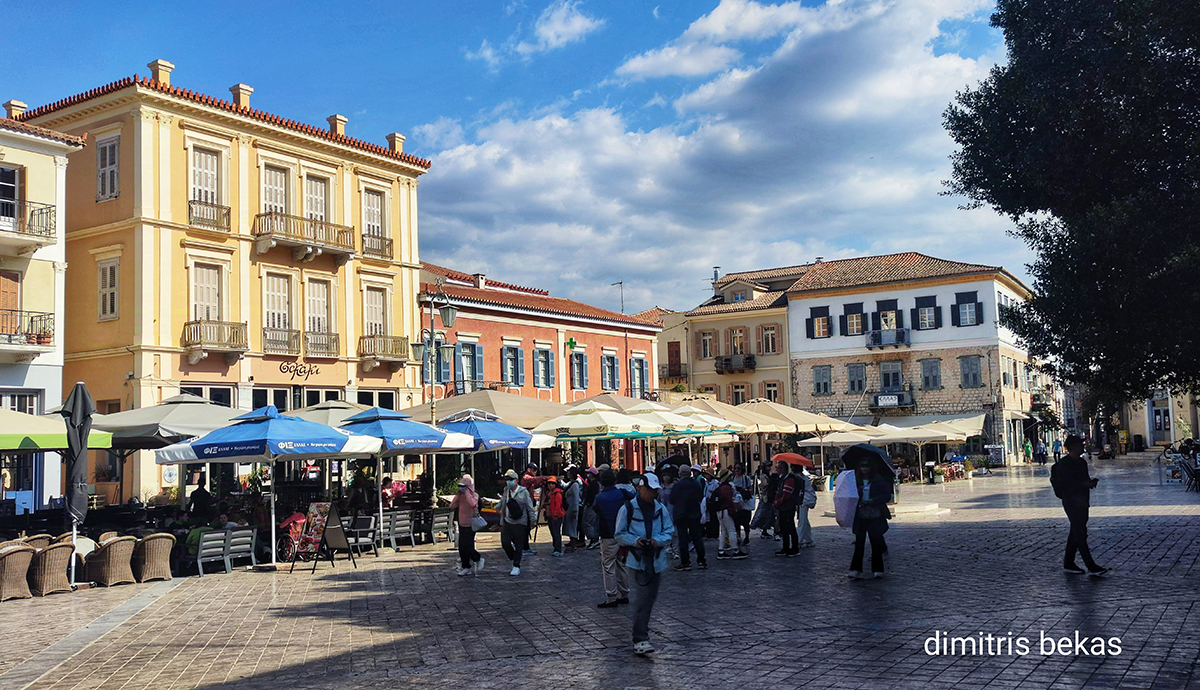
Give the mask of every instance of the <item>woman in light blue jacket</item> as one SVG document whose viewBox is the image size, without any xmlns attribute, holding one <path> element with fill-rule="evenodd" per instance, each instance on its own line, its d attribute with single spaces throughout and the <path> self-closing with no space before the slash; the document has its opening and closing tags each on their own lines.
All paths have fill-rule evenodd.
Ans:
<svg viewBox="0 0 1200 690">
<path fill-rule="evenodd" d="M 651 654 L 654 650 L 649 641 L 649 619 L 658 594 L 662 573 L 668 569 L 670 562 L 667 550 L 674 532 L 674 526 L 668 510 L 657 499 L 660 483 L 655 474 L 646 474 L 638 487 L 638 496 L 621 507 L 617 515 L 615 538 L 620 545 L 627 548 L 626 567 L 634 572 L 637 594 L 633 622 L 634 652 L 640 655 Z"/>
</svg>

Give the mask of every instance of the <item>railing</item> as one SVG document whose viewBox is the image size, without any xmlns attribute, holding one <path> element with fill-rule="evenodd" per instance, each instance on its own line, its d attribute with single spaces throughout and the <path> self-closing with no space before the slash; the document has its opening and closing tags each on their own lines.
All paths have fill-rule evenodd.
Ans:
<svg viewBox="0 0 1200 690">
<path fill-rule="evenodd" d="M 444 383 L 446 396 L 451 397 L 455 395 L 462 395 L 473 392 L 482 390 L 503 391 L 514 386 L 511 383 L 473 379 L 459 380 L 449 381 Z"/>
<path fill-rule="evenodd" d="M 227 351 L 248 350 L 247 326 L 246 322 L 231 322 L 207 320 L 187 321 L 183 330 L 182 343 L 183 347 L 197 347 L 219 351 Z"/>
<path fill-rule="evenodd" d="M 337 357 L 339 353 L 339 334 L 335 333 L 306 331 L 305 334 L 305 352 L 308 357 Z"/>
<path fill-rule="evenodd" d="M 362 251 L 364 255 L 387 259 L 393 259 L 393 242 L 392 238 L 375 235 L 365 234 L 362 237 Z"/>
<path fill-rule="evenodd" d="M 0 231 L 5 231 L 51 239 L 55 237 L 56 223 L 56 209 L 54 205 L 24 200 L 11 200 L 5 199 L 0 201 Z"/>
<path fill-rule="evenodd" d="M 684 363 L 659 365 L 659 378 L 684 378 L 688 376 L 688 365 Z"/>
<path fill-rule="evenodd" d="M 715 359 L 715 370 L 719 373 L 750 370 L 751 371 L 756 370 L 756 356 L 752 354 L 736 355 L 720 356 Z"/>
<path fill-rule="evenodd" d="M 887 329 L 871 330 L 866 332 L 867 340 L 866 346 L 870 348 L 906 345 L 910 345 L 908 328 L 897 328 L 895 329 Z"/>
<path fill-rule="evenodd" d="M 0 309 L 0 345 L 52 345 L 54 330 L 54 314 L 50 313 L 16 310 Z"/>
<path fill-rule="evenodd" d="M 188 217 L 190 225 L 201 226 L 227 232 L 230 228 L 230 207 L 191 199 L 188 203 Z"/>
<path fill-rule="evenodd" d="M 352 253 L 355 248 L 354 229 L 350 227 L 319 220 L 272 211 L 256 215 L 253 232 L 255 236 L 272 238 L 296 243 L 317 245 Z"/>
<path fill-rule="evenodd" d="M 408 361 L 410 357 L 409 341 L 407 337 L 403 336 L 377 335 L 364 335 L 359 337 L 358 352 L 358 357 L 371 357 L 382 360 L 401 361 Z"/>
<path fill-rule="evenodd" d="M 262 352 L 268 354 L 300 355 L 300 331 L 296 330 L 263 327 L 262 332 Z"/>
</svg>

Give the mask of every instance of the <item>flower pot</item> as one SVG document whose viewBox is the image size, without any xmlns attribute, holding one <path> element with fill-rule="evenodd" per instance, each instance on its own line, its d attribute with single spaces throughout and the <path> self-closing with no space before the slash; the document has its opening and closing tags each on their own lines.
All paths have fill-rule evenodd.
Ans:
<svg viewBox="0 0 1200 690">
<path fill-rule="evenodd" d="M 52 338 L 50 334 L 37 334 L 37 343 L 40 345 L 47 345 L 51 344 Z"/>
<path fill-rule="evenodd" d="M 943 475 L 934 475 L 934 483 L 944 483 L 945 481 L 945 476 Z"/>
</svg>

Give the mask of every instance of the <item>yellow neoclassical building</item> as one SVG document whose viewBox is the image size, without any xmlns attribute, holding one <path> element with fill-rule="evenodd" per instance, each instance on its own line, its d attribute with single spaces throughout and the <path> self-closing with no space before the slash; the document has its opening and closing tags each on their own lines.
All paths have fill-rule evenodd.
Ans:
<svg viewBox="0 0 1200 690">
<path fill-rule="evenodd" d="M 158 59 L 150 64 L 150 77 L 133 76 L 14 115 L 18 120 L 88 137 L 88 148 L 71 156 L 66 188 L 66 259 L 71 268 L 67 287 L 64 381 L 86 380 L 102 413 L 148 406 L 183 391 L 244 410 L 272 403 L 284 411 L 335 398 L 399 409 L 420 402 L 419 367 L 410 361 L 410 339 L 420 330 L 416 305 L 420 269 L 417 247 L 417 179 L 431 163 L 403 151 L 404 135 L 393 133 L 377 146 L 345 135 L 346 117 L 331 115 L 326 128 L 303 124 L 252 108 L 252 87 L 237 83 L 226 100 L 172 85 L 172 64 Z M 125 465 L 121 497 L 153 495 L 176 478 L 164 476 L 147 452 Z"/>
</svg>

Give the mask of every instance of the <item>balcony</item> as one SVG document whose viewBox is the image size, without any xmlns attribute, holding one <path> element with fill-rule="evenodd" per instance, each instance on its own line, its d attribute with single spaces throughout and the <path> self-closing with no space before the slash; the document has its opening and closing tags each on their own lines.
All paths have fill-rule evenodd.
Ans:
<svg viewBox="0 0 1200 690">
<path fill-rule="evenodd" d="M 865 346 L 869 349 L 892 347 L 910 346 L 909 329 L 903 328 L 890 329 L 872 330 L 866 332 L 867 341 Z"/>
<path fill-rule="evenodd" d="M 911 408 L 915 406 L 915 401 L 910 391 L 906 390 L 898 390 L 894 391 L 883 391 L 870 396 L 870 402 L 867 406 L 871 409 L 890 409 Z"/>
<path fill-rule="evenodd" d="M 680 379 L 688 377 L 688 365 L 684 363 L 674 363 L 676 364 L 659 365 L 659 379 Z"/>
<path fill-rule="evenodd" d="M 54 351 L 54 314 L 19 310 L 0 310 L 0 360 L 9 362 L 26 363 L 31 362 L 37 355 Z"/>
<path fill-rule="evenodd" d="M 346 263 L 355 250 L 354 228 L 329 222 L 272 211 L 255 216 L 253 235 L 257 238 L 256 251 L 260 255 L 277 246 L 291 246 L 293 259 L 297 261 L 309 261 L 324 253 L 332 254 L 339 266 Z"/>
<path fill-rule="evenodd" d="M 194 365 L 206 358 L 210 352 L 225 353 L 226 364 L 231 366 L 239 360 L 248 349 L 247 326 L 246 322 L 232 322 L 207 320 L 185 322 L 182 337 L 182 345 L 188 352 L 188 363 Z"/>
<path fill-rule="evenodd" d="M 226 206 L 193 200 L 188 202 L 188 223 L 192 226 L 220 232 L 230 232 L 230 208 Z"/>
<path fill-rule="evenodd" d="M 38 248 L 56 243 L 56 209 L 53 205 L 23 200 L 5 200 L 0 200 L 0 248 L 6 249 L 18 255 L 29 255 Z"/>
<path fill-rule="evenodd" d="M 304 335 L 305 341 L 305 355 L 310 358 L 335 358 L 339 356 L 340 345 L 339 334 L 335 333 L 306 331 Z"/>
<path fill-rule="evenodd" d="M 273 328 L 262 328 L 262 353 L 267 354 L 300 355 L 300 331 L 296 330 Z"/>
<path fill-rule="evenodd" d="M 393 240 L 390 238 L 376 235 L 364 234 L 362 237 L 362 252 L 365 256 L 389 260 L 393 259 Z"/>
<path fill-rule="evenodd" d="M 364 335 L 359 337 L 358 348 L 358 355 L 362 360 L 362 367 L 364 372 L 369 372 L 383 363 L 387 363 L 391 372 L 397 372 L 410 358 L 409 339 L 404 336 L 376 335 Z"/>
<path fill-rule="evenodd" d="M 720 356 L 715 358 L 715 370 L 719 374 L 735 372 L 754 371 L 756 368 L 756 356 L 752 354 L 738 355 Z"/>
</svg>

